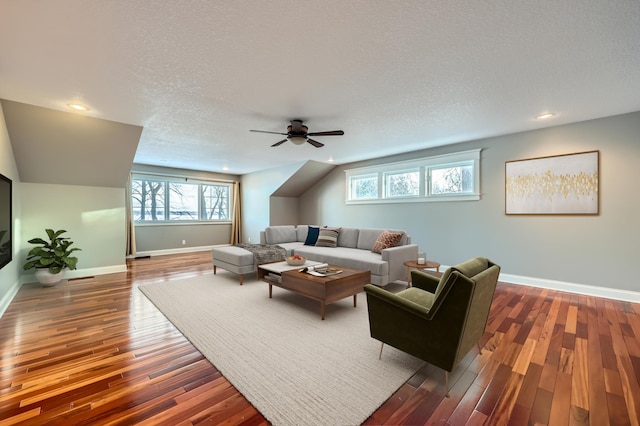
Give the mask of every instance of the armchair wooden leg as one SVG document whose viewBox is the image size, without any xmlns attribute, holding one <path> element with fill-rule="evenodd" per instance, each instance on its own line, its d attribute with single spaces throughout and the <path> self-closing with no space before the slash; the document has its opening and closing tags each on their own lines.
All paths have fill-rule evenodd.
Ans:
<svg viewBox="0 0 640 426">
<path fill-rule="evenodd" d="M 445 397 L 449 398 L 449 382 L 448 373 L 449 372 L 445 371 L 445 382 L 446 390 Z"/>
<path fill-rule="evenodd" d="M 478 340 L 477 344 L 478 350 L 480 355 L 482 355 L 482 349 Z"/>
<path fill-rule="evenodd" d="M 379 359 L 381 359 L 382 351 L 383 351 L 384 343 L 383 344 L 382 342 L 380 351 L 379 355 Z"/>
</svg>

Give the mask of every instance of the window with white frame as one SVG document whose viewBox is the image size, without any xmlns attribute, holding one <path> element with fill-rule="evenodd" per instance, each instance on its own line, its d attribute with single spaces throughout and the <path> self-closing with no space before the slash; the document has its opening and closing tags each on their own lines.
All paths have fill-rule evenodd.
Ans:
<svg viewBox="0 0 640 426">
<path fill-rule="evenodd" d="M 346 170 L 347 203 L 374 203 L 480 200 L 480 149 L 461 152 L 355 169 Z"/>
<path fill-rule="evenodd" d="M 379 198 L 378 189 L 379 188 L 378 175 L 374 173 L 375 174 L 365 174 L 354 176 L 348 179 L 349 195 L 349 199 L 356 200 L 374 200 Z"/>
<path fill-rule="evenodd" d="M 383 173 L 384 181 L 384 196 L 389 199 L 393 198 L 410 197 L 416 197 L 420 195 L 420 171 L 418 167 L 417 169 L 390 171 Z"/>
<path fill-rule="evenodd" d="M 212 182 L 165 176 L 135 174 L 131 183 L 131 203 L 135 222 L 140 223 L 167 222 L 172 223 L 214 221 L 230 221 L 232 212 L 230 210 L 232 203 L 232 182 Z"/>
</svg>

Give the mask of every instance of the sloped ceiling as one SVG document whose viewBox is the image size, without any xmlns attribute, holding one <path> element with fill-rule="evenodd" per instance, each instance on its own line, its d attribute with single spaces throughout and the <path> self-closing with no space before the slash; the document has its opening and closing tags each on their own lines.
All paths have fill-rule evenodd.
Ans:
<svg viewBox="0 0 640 426">
<path fill-rule="evenodd" d="M 5 100 L 1 100 L 7 127 L 17 165 L 21 182 L 112 187 L 124 187 L 131 169 L 143 127 L 126 124 Z"/>
<path fill-rule="evenodd" d="M 272 196 L 287 197 L 298 197 L 335 168 L 335 165 L 328 164 L 314 161 L 309 161 L 304 164 L 285 182 L 272 194 Z"/>
</svg>

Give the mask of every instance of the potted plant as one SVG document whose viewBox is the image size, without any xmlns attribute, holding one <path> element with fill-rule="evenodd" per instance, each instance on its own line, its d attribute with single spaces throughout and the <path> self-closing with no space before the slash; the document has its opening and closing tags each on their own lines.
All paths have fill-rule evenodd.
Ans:
<svg viewBox="0 0 640 426">
<path fill-rule="evenodd" d="M 79 248 L 69 248 L 74 243 L 67 237 L 60 237 L 67 230 L 61 230 L 55 231 L 51 229 L 46 229 L 46 231 L 49 241 L 41 238 L 34 238 L 29 240 L 28 243 L 37 245 L 29 251 L 26 262 L 23 266 L 24 270 L 36 269 L 36 277 L 41 284 L 46 285 L 54 285 L 61 281 L 67 269 L 72 270 L 76 269 L 78 258 L 70 255 L 75 251 L 79 251 Z"/>
</svg>

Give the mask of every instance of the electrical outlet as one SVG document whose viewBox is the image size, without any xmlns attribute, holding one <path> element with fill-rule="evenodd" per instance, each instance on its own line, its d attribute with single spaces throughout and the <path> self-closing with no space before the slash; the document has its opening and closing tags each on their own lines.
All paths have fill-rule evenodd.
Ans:
<svg viewBox="0 0 640 426">
<path fill-rule="evenodd" d="M 186 240 L 182 240 L 182 245 L 185 245 L 186 244 Z"/>
</svg>

